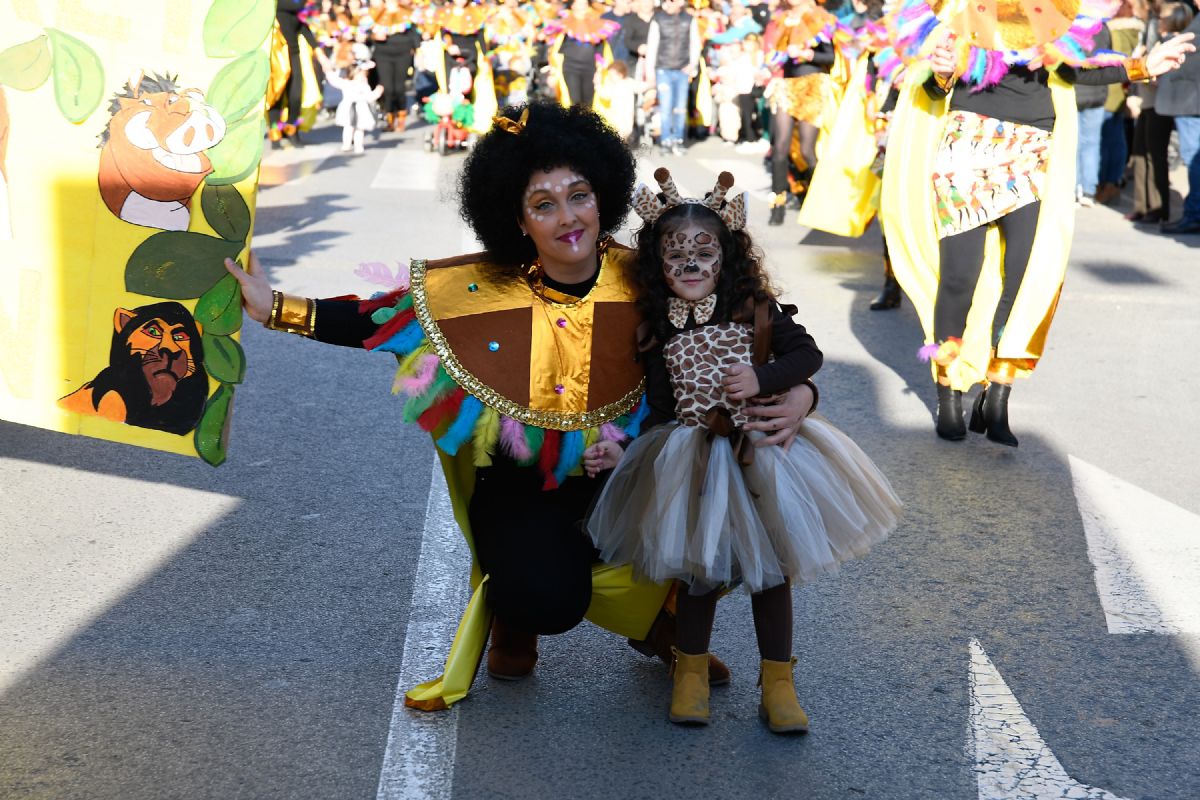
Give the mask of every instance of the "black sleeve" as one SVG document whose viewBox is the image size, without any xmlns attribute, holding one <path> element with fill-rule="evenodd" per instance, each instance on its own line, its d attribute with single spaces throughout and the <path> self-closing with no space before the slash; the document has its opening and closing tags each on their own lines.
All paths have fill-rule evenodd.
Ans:
<svg viewBox="0 0 1200 800">
<path fill-rule="evenodd" d="M 644 366 L 646 378 L 646 397 L 649 413 L 642 425 L 642 431 L 648 430 L 654 426 L 674 420 L 676 403 L 674 393 L 666 366 L 662 346 L 656 345 L 650 349 L 641 353 L 639 357 Z"/>
<path fill-rule="evenodd" d="M 823 362 L 823 356 L 812 337 L 803 326 L 793 320 L 794 309 L 790 306 L 786 311 L 773 303 L 771 322 L 771 347 L 776 360 L 754 368 L 759 381 L 761 394 L 768 395 L 784 391 L 801 384 L 812 377 L 820 368 Z"/>
<path fill-rule="evenodd" d="M 939 85 L 935 77 L 932 73 L 922 85 L 924 90 L 931 99 L 938 100 L 945 98 L 948 92 Z"/>
<path fill-rule="evenodd" d="M 1128 82 L 1128 73 L 1123 65 L 1104 67 L 1078 69 L 1064 65 L 1060 65 L 1057 70 L 1060 77 L 1072 84 L 1094 86 Z"/>
<path fill-rule="evenodd" d="M 820 42 L 814 49 L 814 53 L 813 57 L 809 63 L 822 67 L 832 67 L 835 61 L 835 52 L 832 44 L 827 42 Z"/>
<path fill-rule="evenodd" d="M 363 348 L 364 341 L 374 335 L 380 326 L 373 321 L 369 313 L 360 313 L 358 300 L 316 300 L 315 328 L 313 338 L 318 341 L 348 347 Z"/>
</svg>

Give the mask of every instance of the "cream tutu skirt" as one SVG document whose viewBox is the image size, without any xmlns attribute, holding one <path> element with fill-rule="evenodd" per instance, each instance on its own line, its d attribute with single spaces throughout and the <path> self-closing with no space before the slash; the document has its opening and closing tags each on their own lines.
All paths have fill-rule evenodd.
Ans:
<svg viewBox="0 0 1200 800">
<path fill-rule="evenodd" d="M 728 438 L 708 437 L 707 429 L 674 422 L 658 426 L 633 442 L 609 479 L 588 517 L 587 530 L 606 563 L 632 564 L 637 575 L 650 581 L 684 580 L 695 594 L 741 582 L 754 593 L 789 580 L 798 585 L 835 570 L 841 562 L 862 556 L 895 529 L 902 504 L 880 471 L 852 440 L 818 415 L 807 419 L 791 448 L 756 447 L 752 465 L 739 466 Z"/>
</svg>

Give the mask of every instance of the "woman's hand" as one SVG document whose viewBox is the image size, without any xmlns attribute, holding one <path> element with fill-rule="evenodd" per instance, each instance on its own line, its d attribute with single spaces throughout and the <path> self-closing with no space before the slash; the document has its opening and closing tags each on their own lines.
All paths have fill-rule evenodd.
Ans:
<svg viewBox="0 0 1200 800">
<path fill-rule="evenodd" d="M 1151 77 L 1157 77 L 1180 67 L 1183 63 L 1188 53 L 1195 52 L 1196 48 L 1192 41 L 1194 37 L 1194 33 L 1184 33 L 1159 42 L 1150 50 L 1145 59 L 1145 67 Z"/>
<path fill-rule="evenodd" d="M 243 306 L 248 316 L 257 322 L 265 324 L 271 312 L 273 297 L 272 287 L 263 273 L 261 265 L 251 250 L 248 255 L 248 264 L 244 271 L 237 262 L 227 258 L 224 263 L 225 267 L 239 282 L 241 289 Z"/>
<path fill-rule="evenodd" d="M 798 427 L 811 410 L 815 398 L 811 388 L 805 384 L 789 389 L 787 393 L 766 398 L 756 398 L 757 405 L 748 406 L 743 410 L 754 419 L 743 427 L 749 430 L 764 431 L 768 435 L 754 442 L 756 447 L 782 445 L 785 450 L 789 448 L 797 433 Z"/>
<path fill-rule="evenodd" d="M 727 396 L 732 400 L 742 400 L 752 398 L 759 394 L 760 388 L 759 381 L 753 367 L 748 364 L 737 364 L 727 369 L 724 373 L 722 383 Z"/>
<path fill-rule="evenodd" d="M 935 47 L 930 56 L 930 66 L 935 76 L 940 76 L 942 83 L 953 77 L 957 65 L 956 36 L 951 30 L 946 30 L 941 39 Z"/>
<path fill-rule="evenodd" d="M 600 472 L 614 468 L 619 462 L 624 452 L 623 448 L 616 442 L 606 440 L 598 442 L 585 450 L 583 456 L 583 466 L 589 477 L 594 478 Z"/>
</svg>

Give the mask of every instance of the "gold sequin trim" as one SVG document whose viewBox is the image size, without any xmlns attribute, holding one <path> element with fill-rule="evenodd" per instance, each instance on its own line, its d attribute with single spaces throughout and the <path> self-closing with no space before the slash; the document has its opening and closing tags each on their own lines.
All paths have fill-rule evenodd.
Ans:
<svg viewBox="0 0 1200 800">
<path fill-rule="evenodd" d="M 415 259 L 410 264 L 410 291 L 416 316 L 431 345 L 441 360 L 441 366 L 456 383 L 488 407 L 527 424 L 551 430 L 574 431 L 598 426 L 628 412 L 636 405 L 644 390 L 644 378 L 634 389 L 619 400 L 592 411 L 572 413 L 535 410 L 516 403 L 501 395 L 478 379 L 459 362 L 431 312 L 425 291 L 426 259 Z"/>
</svg>

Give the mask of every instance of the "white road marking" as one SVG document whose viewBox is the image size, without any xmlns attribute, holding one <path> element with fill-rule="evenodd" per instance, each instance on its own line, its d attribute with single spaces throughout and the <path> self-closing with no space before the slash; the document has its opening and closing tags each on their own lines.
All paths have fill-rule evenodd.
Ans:
<svg viewBox="0 0 1200 800">
<path fill-rule="evenodd" d="M 1200 527 L 1200 516 L 1118 478 L 1078 458 L 1069 456 L 1075 494 L 1087 537 L 1088 553 L 1095 570 L 1095 581 L 1111 634 L 1123 634 L 1200 635 Z"/>
<path fill-rule="evenodd" d="M 979 800 L 1043 800 L 1047 798 L 1069 798 L 1081 800 L 1123 800 L 1108 791 L 1082 784 L 1070 777 L 1027 716 L 995 666 L 990 660 L 977 639 L 970 641 L 970 735 L 974 756 Z"/>
<path fill-rule="evenodd" d="M 403 190 L 407 192 L 420 191 L 437 191 L 438 187 L 440 156 L 420 151 L 395 148 L 386 155 L 370 185 L 371 189 L 384 189 Z"/>
<path fill-rule="evenodd" d="M 456 524 L 439 459 L 435 459 L 423 534 L 390 729 L 377 792 L 377 800 L 438 800 L 452 796 L 458 720 L 457 706 L 442 712 L 417 712 L 404 707 L 404 694 L 410 687 L 441 674 L 448 645 L 455 634 L 459 614 L 465 608 L 469 593 L 467 573 L 471 552 Z"/>
</svg>

